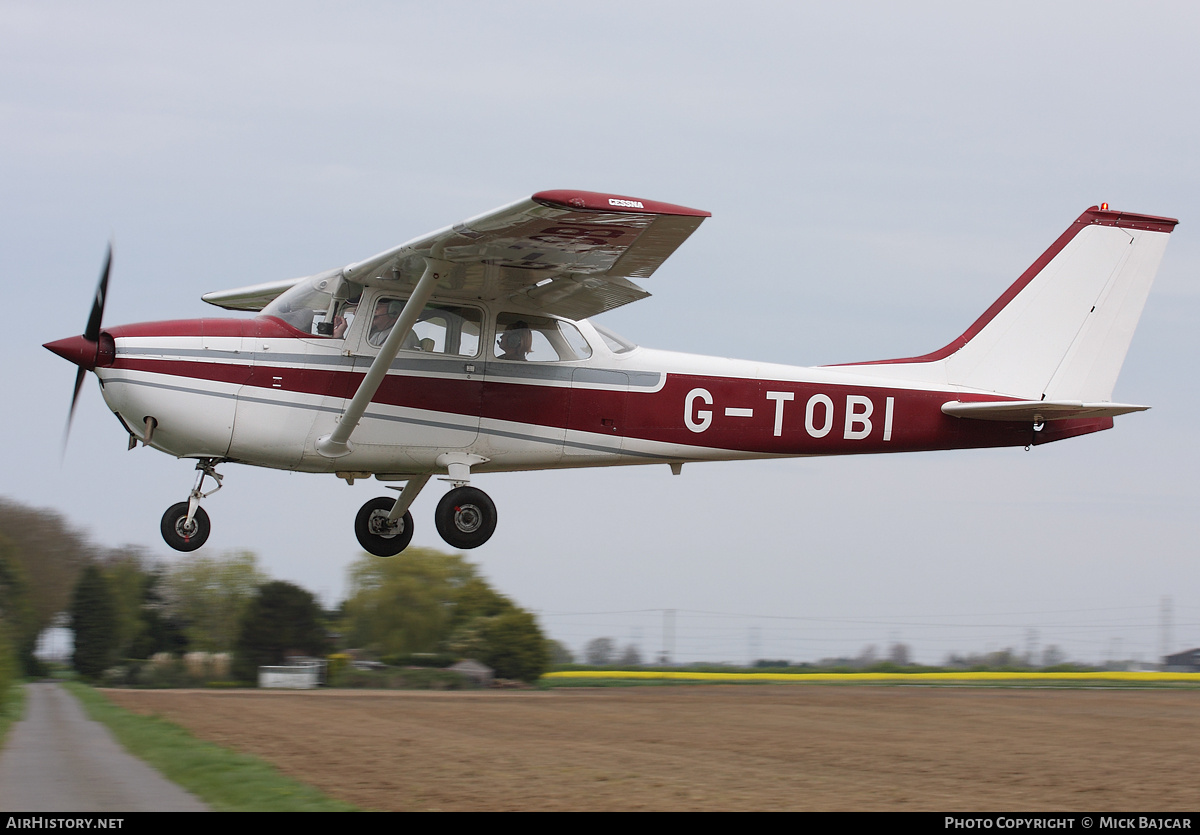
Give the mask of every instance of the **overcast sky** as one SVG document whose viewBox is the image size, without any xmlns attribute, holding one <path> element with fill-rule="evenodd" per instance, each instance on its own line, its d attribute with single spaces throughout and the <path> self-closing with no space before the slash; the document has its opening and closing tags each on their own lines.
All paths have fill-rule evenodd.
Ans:
<svg viewBox="0 0 1200 835">
<path fill-rule="evenodd" d="M 1118 420 L 1115 430 L 1038 448 L 685 466 L 678 478 L 664 466 L 481 476 L 476 481 L 499 505 L 498 533 L 471 557 L 500 591 L 539 613 L 550 634 L 577 649 L 598 635 L 660 651 L 665 610 L 675 610 L 675 656 L 681 660 L 816 659 L 904 641 L 926 663 L 950 653 L 1057 645 L 1080 660 L 1159 655 L 1163 598 L 1172 600 L 1171 650 L 1200 645 L 1196 352 L 1200 344 L 1200 152 L 1198 9 L 1189 3 L 928 4 L 670 3 L 65 3 L 0 1 L 0 272 L 7 292 L 0 495 L 62 512 L 101 545 L 142 544 L 166 560 L 178 559 L 158 538 L 159 516 L 192 487 L 192 463 L 140 448 L 132 452 L 89 377 L 64 462 L 59 449 L 75 369 L 39 346 L 82 331 L 108 239 L 117 242 L 106 324 L 225 314 L 200 302 L 201 293 L 335 268 L 541 189 L 574 188 L 619 193 L 708 209 L 714 216 L 646 283 L 654 297 L 603 316 L 602 323 L 646 346 L 805 365 L 923 354 L 956 337 L 1090 204 L 1180 218 L 1113 398 L 1154 407 Z M 253 549 L 270 575 L 302 584 L 333 605 L 344 595 L 346 566 L 360 553 L 351 528 L 358 506 L 383 491 L 377 484 L 225 465 L 225 489 L 205 502 L 215 527 L 206 551 Z M 440 489 L 429 487 L 414 504 L 415 545 L 444 548 L 431 522 Z"/>
</svg>

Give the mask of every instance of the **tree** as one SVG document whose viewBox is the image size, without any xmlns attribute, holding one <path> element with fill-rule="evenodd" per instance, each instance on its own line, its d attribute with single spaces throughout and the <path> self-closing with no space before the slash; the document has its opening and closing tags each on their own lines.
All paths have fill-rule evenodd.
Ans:
<svg viewBox="0 0 1200 835">
<path fill-rule="evenodd" d="M 245 611 L 236 646 L 234 673 L 241 680 L 255 680 L 258 667 L 283 664 L 289 654 L 322 657 L 327 650 L 327 640 L 320 607 L 312 594 L 299 586 L 281 581 L 272 581 L 261 586 Z"/>
<path fill-rule="evenodd" d="M 163 592 L 166 614 L 182 624 L 191 649 L 212 652 L 232 651 L 237 640 L 243 614 L 259 587 L 268 579 L 257 568 L 256 557 L 252 552 L 244 551 L 213 557 L 193 553 L 181 559 L 171 570 L 164 584 Z"/>
<path fill-rule="evenodd" d="M 6 542 L 3 555 L 12 575 L 19 577 L 20 621 L 9 620 L 10 638 L 16 644 L 25 674 L 39 674 L 39 665 L 33 655 L 38 635 L 49 626 L 58 614 L 67 610 L 84 565 L 92 559 L 94 549 L 79 532 L 69 526 L 61 515 L 52 511 L 31 508 L 0 497 L 0 535 Z"/>
<path fill-rule="evenodd" d="M 351 596 L 345 605 L 347 634 L 352 644 L 366 647 L 382 655 L 444 652 L 481 661 L 491 667 L 499 677 L 526 680 L 537 679 L 550 663 L 545 639 L 533 616 L 493 589 L 461 555 L 445 554 L 431 549 L 409 548 L 402 557 L 386 560 L 366 556 L 351 567 Z"/>
<path fill-rule="evenodd" d="M 5 537 L 0 534 L 0 623 L 4 626 L 3 635 L 7 657 L 14 659 L 27 675 L 40 675 L 40 665 L 33 655 L 40 628 L 30 595 L 29 584 L 21 564 L 15 556 L 16 547 Z"/>
<path fill-rule="evenodd" d="M 452 628 L 476 618 L 483 617 L 494 617 L 513 609 L 515 605 L 509 598 L 496 592 L 486 581 L 477 576 L 472 576 L 462 584 L 453 595 L 453 607 Z"/>
<path fill-rule="evenodd" d="M 618 664 L 623 668 L 630 668 L 643 666 L 642 656 L 640 650 L 637 645 L 631 643 L 627 645 L 620 658 Z"/>
<path fill-rule="evenodd" d="M 13 694 L 13 688 L 20 674 L 20 666 L 14 649 L 15 641 L 11 638 L 5 619 L 0 616 L 0 718 L 8 713 Z"/>
<path fill-rule="evenodd" d="M 460 555 L 448 555 L 432 549 L 410 548 L 399 558 L 385 559 L 365 556 L 351 566 L 351 595 L 346 604 L 348 638 L 352 645 L 367 647 L 381 655 L 436 652 L 457 628 L 461 628 L 479 611 L 486 611 L 498 595 L 473 582 L 479 579 L 474 568 Z M 455 613 L 459 602 L 464 605 L 464 613 Z"/>
<path fill-rule="evenodd" d="M 510 604 L 508 609 L 495 616 L 474 618 L 447 641 L 447 648 L 459 655 L 473 658 L 491 667 L 497 677 L 525 681 L 534 681 L 545 672 L 550 660 L 546 639 L 532 614 Z"/>
<path fill-rule="evenodd" d="M 115 663 L 118 639 L 115 606 L 110 588 L 98 566 L 90 563 L 84 570 L 75 589 L 71 606 L 72 627 L 74 631 L 74 646 L 73 663 L 77 672 L 89 678 L 95 678 Z"/>
<path fill-rule="evenodd" d="M 134 646 L 145 646 L 145 633 L 148 627 L 145 608 L 147 589 L 153 579 L 146 566 L 149 561 L 140 549 L 130 546 L 105 552 L 100 558 L 101 569 L 108 583 L 114 603 L 118 653 L 119 658 L 146 657 L 135 655 Z"/>
<path fill-rule="evenodd" d="M 575 657 L 568 647 L 559 641 L 551 639 L 547 639 L 546 643 L 550 658 L 550 663 L 554 666 L 563 666 L 575 663 Z"/>
<path fill-rule="evenodd" d="M 158 652 L 177 654 L 187 651 L 188 641 L 182 623 L 167 609 L 162 591 L 166 574 L 160 569 L 155 569 L 146 574 L 142 591 L 141 618 L 143 626 L 129 650 L 129 657 L 139 659 L 149 658 Z"/>
<path fill-rule="evenodd" d="M 1042 655 L 1042 667 L 1053 667 L 1063 664 L 1067 661 L 1067 657 L 1064 651 L 1056 645 L 1051 644 L 1044 649 Z"/>
<path fill-rule="evenodd" d="M 188 643 L 181 624 L 166 608 L 160 591 L 164 578 L 164 569 L 151 563 L 139 548 L 127 546 L 122 549 L 108 551 L 104 556 L 102 569 L 112 591 L 116 608 L 119 658 L 146 659 L 159 652 L 179 653 L 185 651 Z"/>
<path fill-rule="evenodd" d="M 595 666 L 608 666 L 612 664 L 615 652 L 615 643 L 612 638 L 602 637 L 591 640 L 585 647 L 584 656 L 588 664 Z"/>
</svg>

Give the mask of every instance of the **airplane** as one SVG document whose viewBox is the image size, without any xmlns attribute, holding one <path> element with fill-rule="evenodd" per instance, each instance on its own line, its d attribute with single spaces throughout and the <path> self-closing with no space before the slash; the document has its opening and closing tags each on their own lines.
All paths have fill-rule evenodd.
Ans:
<svg viewBox="0 0 1200 835">
<path fill-rule="evenodd" d="M 206 543 L 212 525 L 200 502 L 223 486 L 215 467 L 227 463 L 336 475 L 350 484 L 373 477 L 400 492 L 365 502 L 353 525 L 361 547 L 380 558 L 400 554 L 413 538 L 412 501 L 435 475 L 450 486 L 433 514 L 438 534 L 455 549 L 472 549 L 487 543 L 498 523 L 494 501 L 470 482 L 477 473 L 663 463 L 675 474 L 690 462 L 1036 445 L 1109 429 L 1114 417 L 1149 407 L 1111 401 L 1115 383 L 1175 219 L 1090 207 L 956 340 L 923 356 L 807 368 L 662 351 L 638 346 L 591 319 L 650 294 L 634 281 L 650 277 L 711 213 L 622 195 L 556 189 L 544 191 L 348 265 L 305 277 L 209 293 L 202 300 L 228 310 L 257 312 L 253 318 L 206 318 L 102 327 L 112 257 L 111 245 L 84 333 L 44 345 L 78 367 L 67 432 L 86 372 L 97 375 L 104 400 L 126 430 L 130 450 L 138 443 L 198 463 L 192 493 L 163 514 L 160 533 L 171 548 L 191 552 Z"/>
</svg>

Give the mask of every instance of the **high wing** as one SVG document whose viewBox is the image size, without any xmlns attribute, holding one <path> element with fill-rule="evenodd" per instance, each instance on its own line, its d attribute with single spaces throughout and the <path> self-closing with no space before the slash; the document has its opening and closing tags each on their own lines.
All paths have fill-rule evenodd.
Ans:
<svg viewBox="0 0 1200 835">
<path fill-rule="evenodd" d="M 438 284 L 437 297 L 497 301 L 575 319 L 592 316 L 651 295 L 631 279 L 649 277 L 711 213 L 666 203 L 584 191 L 555 190 L 543 192 L 410 241 L 362 261 L 329 272 L 355 282 L 410 291 L 426 269 L 425 258 L 431 256 L 454 265 L 450 273 Z M 257 310 L 302 278 L 206 294 L 202 300 L 228 309 Z"/>
</svg>

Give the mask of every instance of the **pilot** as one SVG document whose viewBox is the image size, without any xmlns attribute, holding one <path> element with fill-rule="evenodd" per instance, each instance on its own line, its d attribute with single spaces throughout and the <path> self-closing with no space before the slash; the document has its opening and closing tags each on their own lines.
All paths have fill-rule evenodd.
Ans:
<svg viewBox="0 0 1200 835">
<path fill-rule="evenodd" d="M 369 329 L 368 336 L 368 342 L 371 346 L 378 347 L 384 343 L 392 328 L 396 323 L 403 308 L 403 303 L 398 300 L 390 300 L 384 299 L 377 303 Z"/>
<path fill-rule="evenodd" d="M 333 321 L 332 336 L 336 338 L 344 338 L 348 326 L 352 322 L 357 309 L 357 305 L 348 305 L 336 314 Z"/>
<path fill-rule="evenodd" d="M 505 332 L 498 337 L 497 343 L 501 352 L 499 358 L 509 360 L 517 360 L 524 361 L 532 350 L 533 344 L 532 332 L 526 322 L 519 320 L 507 326 Z"/>
</svg>

